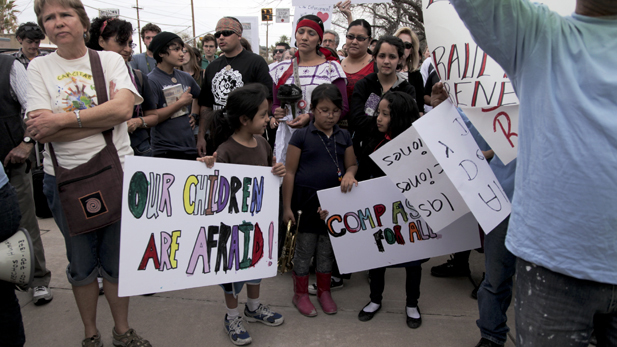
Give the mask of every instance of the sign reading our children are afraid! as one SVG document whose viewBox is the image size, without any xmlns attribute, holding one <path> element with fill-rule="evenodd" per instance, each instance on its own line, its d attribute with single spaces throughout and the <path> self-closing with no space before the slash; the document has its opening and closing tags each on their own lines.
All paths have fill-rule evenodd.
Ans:
<svg viewBox="0 0 617 347">
<path fill-rule="evenodd" d="M 272 168 L 255 166 L 224 164 L 217 163 L 210 170 L 201 162 L 155 158 L 126 157 L 124 172 L 120 259 L 119 295 L 126 296 L 183 289 L 276 276 L 276 260 L 279 180 L 270 172 Z"/>
</svg>

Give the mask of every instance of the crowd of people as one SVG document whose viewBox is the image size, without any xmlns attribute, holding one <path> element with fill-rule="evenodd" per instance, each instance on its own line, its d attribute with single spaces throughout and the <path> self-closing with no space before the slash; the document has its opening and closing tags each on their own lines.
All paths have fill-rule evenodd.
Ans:
<svg viewBox="0 0 617 347">
<path fill-rule="evenodd" d="M 272 167 L 272 174 L 282 177 L 280 226 L 299 221 L 294 259 L 292 301 L 301 315 L 312 317 L 319 313 L 308 297 L 316 294 L 323 313 L 336 315 L 338 308 L 331 294 L 351 275 L 339 272 L 324 220 L 329 213 L 321 208 L 316 191 L 336 187 L 346 194 L 365 180 L 385 175 L 368 156 L 409 128 L 413 122 L 449 98 L 429 55 L 412 29 L 402 26 L 392 35 L 374 36 L 373 28 L 365 19 L 352 19 L 349 0 L 336 6 L 349 20 L 341 51 L 338 32 L 325 29 L 321 18 L 308 14 L 296 20 L 295 49 L 283 42 L 275 44 L 272 65 L 252 51 L 239 20 L 228 15 L 217 22 L 215 31 L 202 39 L 203 54 L 175 34 L 148 23 L 139 33 L 148 50 L 134 55 L 133 26 L 123 19 L 108 17 L 89 19 L 80 0 L 34 0 L 37 23 L 23 23 L 15 35 L 23 48 L 13 56 L 0 55 L 3 118 L 0 175 L 1 241 L 12 235 L 19 225 L 30 233 L 36 257 L 32 300 L 39 306 L 52 300 L 43 247 L 33 206 L 28 163 L 36 141 L 45 144 L 43 190 L 55 222 L 64 236 L 68 265 L 66 271 L 84 327 L 82 346 L 103 346 L 96 320 L 98 294 L 105 293 L 114 320 L 113 341 L 114 346 L 152 346 L 128 324 L 129 297 L 118 297 L 120 223 L 119 218 L 77 233 L 75 226 L 83 222 L 67 207 L 70 178 L 110 156 L 119 173 L 127 155 L 202 161 L 210 168 L 221 162 Z M 598 346 L 617 346 L 617 224 L 615 214 L 617 125 L 613 112 L 617 111 L 617 63 L 617 4 L 607 0 L 577 0 L 576 13 L 565 18 L 526 0 L 451 0 L 480 47 L 503 67 L 520 98 L 519 158 L 505 165 L 462 113 L 463 118 L 513 205 L 512 214 L 484 238 L 486 274 L 477 290 L 480 338 L 477 347 L 504 346 L 509 331 L 506 314 L 513 297 L 516 274 L 516 338 L 518 346 L 587 346 L 594 330 Z M 226 308 L 225 330 L 233 344 L 246 345 L 253 341 L 243 321 L 279 326 L 285 318 L 260 301 L 260 279 L 222 285 Z M 7 346 L 22 346 L 26 340 L 13 284 L 0 280 L 0 331 Z M 419 303 L 423 259 L 396 266 L 405 268 L 406 325 L 413 330 L 423 325 Z M 386 267 L 369 270 L 370 301 L 358 311 L 359 321 L 370 321 L 382 307 Z M 448 262 L 430 270 L 437 277 L 468 276 L 468 251 L 455 254 Z M 45 35 L 58 49 L 47 56 L 37 49 Z M 247 284 L 246 306 L 240 315 L 238 295 Z M 309 272 L 313 262 L 317 281 L 309 284 Z"/>
</svg>

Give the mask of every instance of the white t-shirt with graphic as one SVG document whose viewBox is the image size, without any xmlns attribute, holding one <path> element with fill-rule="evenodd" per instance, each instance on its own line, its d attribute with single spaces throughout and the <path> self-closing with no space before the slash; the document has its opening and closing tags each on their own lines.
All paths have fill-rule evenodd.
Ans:
<svg viewBox="0 0 617 347">
<path fill-rule="evenodd" d="M 35 59 L 29 64 L 28 75 L 30 86 L 28 93 L 28 107 L 27 112 L 43 109 L 50 110 L 54 113 L 61 113 L 87 109 L 98 105 L 89 57 L 87 52 L 83 57 L 72 60 L 66 60 L 55 52 L 46 56 Z M 67 169 L 72 169 L 86 162 L 103 149 L 105 145 L 103 134 L 96 134 L 83 139 L 69 142 L 52 142 L 60 166 Z M 117 90 L 126 89 L 130 90 L 135 96 L 135 105 L 141 104 L 143 100 L 135 88 L 130 78 L 126 64 L 120 55 L 114 52 L 100 51 L 99 54 L 106 82 L 108 97 L 110 96 L 109 86 L 110 82 L 114 82 Z M 124 163 L 124 156 L 133 154 L 127 129 L 126 121 L 113 127 L 113 140 L 122 164 Z M 47 174 L 54 175 L 54 170 L 47 144 L 44 156 L 44 169 Z"/>
</svg>

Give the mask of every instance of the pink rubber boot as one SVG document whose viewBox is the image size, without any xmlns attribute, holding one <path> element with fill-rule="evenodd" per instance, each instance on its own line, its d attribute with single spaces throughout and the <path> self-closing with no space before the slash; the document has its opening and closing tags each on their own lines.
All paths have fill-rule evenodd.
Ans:
<svg viewBox="0 0 617 347">
<path fill-rule="evenodd" d="M 325 314 L 337 314 L 337 304 L 333 301 L 330 288 L 331 284 L 331 273 L 322 273 L 316 272 L 317 280 L 317 287 L 318 291 L 317 294 L 319 302 Z"/>
<path fill-rule="evenodd" d="M 301 314 L 309 317 L 313 317 L 317 315 L 317 312 L 314 306 L 311 302 L 308 295 L 308 288 L 309 276 L 297 276 L 293 271 L 292 275 L 294 283 L 294 292 L 293 303 L 297 308 Z"/>
</svg>

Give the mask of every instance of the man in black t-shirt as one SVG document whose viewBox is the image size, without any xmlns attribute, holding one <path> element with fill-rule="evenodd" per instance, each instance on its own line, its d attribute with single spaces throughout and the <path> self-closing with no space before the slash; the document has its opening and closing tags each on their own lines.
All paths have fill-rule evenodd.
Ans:
<svg viewBox="0 0 617 347">
<path fill-rule="evenodd" d="M 261 56 L 254 54 L 243 49 L 239 41 L 242 36 L 242 24 L 234 17 L 224 17 L 217 23 L 215 35 L 219 48 L 226 54 L 210 63 L 206 69 L 199 99 L 200 111 L 200 117 L 197 149 L 200 156 L 206 156 L 206 132 L 210 129 L 213 119 L 213 111 L 223 108 L 226 104 L 228 94 L 235 89 L 250 83 L 263 83 L 271 92 L 273 84 L 267 64 Z M 208 153 L 212 153 L 213 149 L 209 148 Z"/>
</svg>

